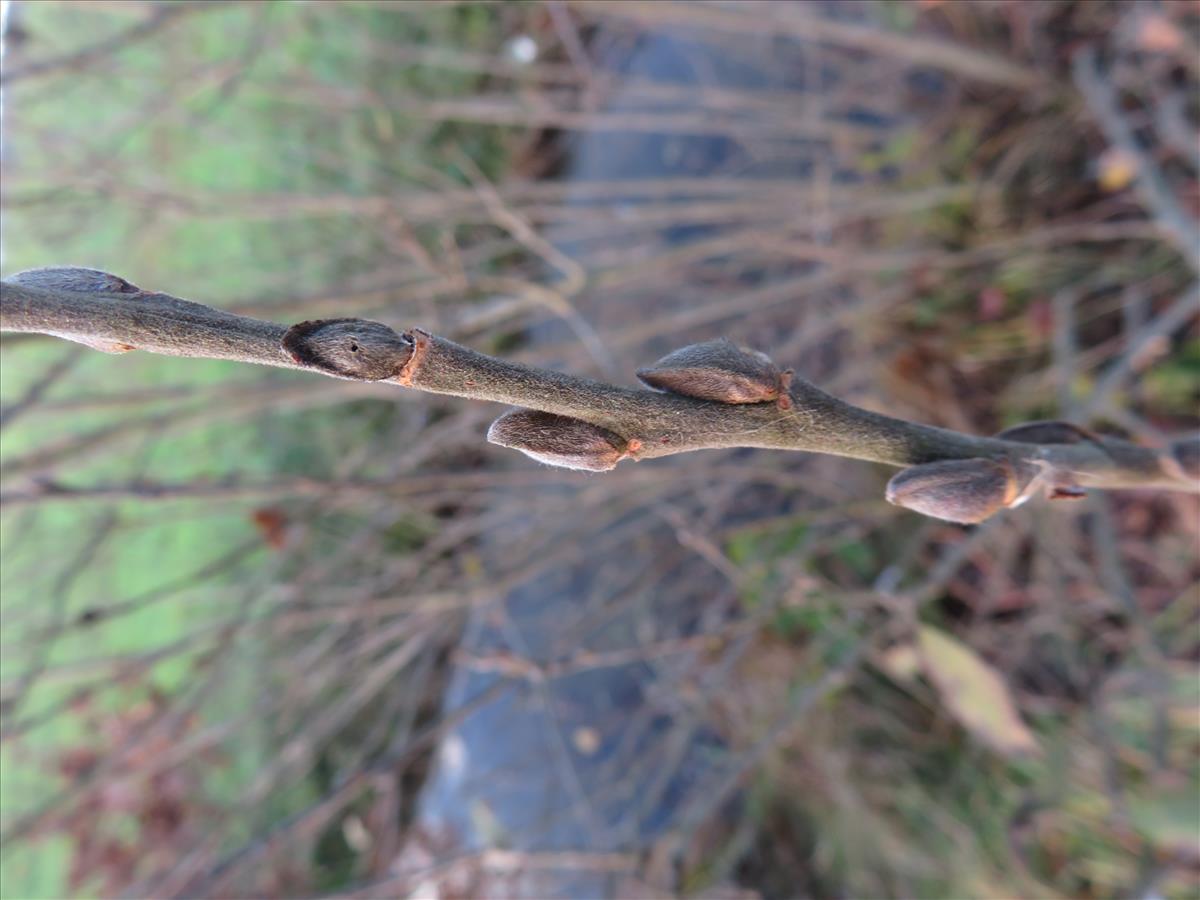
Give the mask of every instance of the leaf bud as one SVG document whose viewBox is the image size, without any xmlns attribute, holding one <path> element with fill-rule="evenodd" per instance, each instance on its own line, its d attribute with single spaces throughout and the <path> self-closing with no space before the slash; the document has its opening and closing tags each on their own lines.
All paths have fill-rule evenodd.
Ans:
<svg viewBox="0 0 1200 900">
<path fill-rule="evenodd" d="M 985 458 L 940 461 L 913 466 L 898 473 L 888 482 L 886 496 L 888 502 L 943 520 L 964 524 L 979 523 L 1018 499 L 1019 486 L 1011 466 L 1004 462 Z"/>
<path fill-rule="evenodd" d="M 385 324 L 362 319 L 343 318 L 307 321 L 291 326 L 282 339 L 282 346 L 295 362 L 341 377 L 360 380 L 377 381 L 396 376 L 413 354 L 413 342 Z"/>
<path fill-rule="evenodd" d="M 86 267 L 68 266 L 56 266 L 31 269 L 16 273 L 3 280 L 8 283 L 17 284 L 23 287 L 53 292 L 120 294 L 138 295 L 143 293 L 141 289 L 124 279 L 103 271 Z M 61 335 L 68 339 L 105 353 L 120 354 L 136 349 L 130 344 L 96 337 L 77 335 Z"/>
<path fill-rule="evenodd" d="M 1024 423 L 1007 429 L 998 433 L 995 438 L 1023 443 L 1042 444 L 1073 444 L 1089 441 L 1098 441 L 1097 436 L 1088 430 L 1069 422 L 1058 420 L 1043 420 Z"/>
<path fill-rule="evenodd" d="M 638 378 L 649 387 L 668 392 L 700 399 L 736 404 L 757 403 L 783 399 L 792 372 L 781 370 L 766 354 L 738 346 L 723 338 L 681 348 L 664 357 L 652 366 L 637 371 Z"/>
<path fill-rule="evenodd" d="M 50 291 L 66 291 L 78 293 L 117 293 L 134 294 L 141 293 L 141 289 L 122 278 L 100 270 L 85 267 L 67 266 L 57 266 L 32 269 L 20 272 L 6 278 L 7 282 L 19 284 L 25 287 Z"/>
<path fill-rule="evenodd" d="M 593 424 L 573 418 L 539 411 L 520 409 L 504 414 L 492 423 L 486 436 L 490 443 L 520 451 L 534 459 L 549 465 L 587 471 L 609 471 L 631 450 L 630 443 L 620 436 Z"/>
</svg>

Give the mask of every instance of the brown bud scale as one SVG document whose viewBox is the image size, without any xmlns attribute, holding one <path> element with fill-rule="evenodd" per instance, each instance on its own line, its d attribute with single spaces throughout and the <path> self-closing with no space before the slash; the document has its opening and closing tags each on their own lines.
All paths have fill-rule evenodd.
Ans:
<svg viewBox="0 0 1200 900">
<path fill-rule="evenodd" d="M 413 354 L 413 344 L 387 325 L 369 320 L 347 318 L 305 321 L 291 326 L 282 339 L 282 347 L 296 362 L 340 377 L 373 381 L 386 379 L 397 375 Z"/>
<path fill-rule="evenodd" d="M 785 396 L 791 372 L 783 372 L 766 354 L 737 346 L 726 338 L 684 347 L 669 354 L 650 367 L 638 370 L 637 377 L 649 387 L 676 394 L 731 404 L 743 404 L 773 401 Z"/>
<path fill-rule="evenodd" d="M 1018 483 L 1011 466 L 1002 461 L 980 458 L 941 461 L 918 465 L 902 470 L 888 482 L 886 497 L 889 502 L 943 520 L 964 524 L 978 523 L 1013 503 L 1018 497 Z"/>
<path fill-rule="evenodd" d="M 572 418 L 534 410 L 515 410 L 500 417 L 492 423 L 486 436 L 490 443 L 520 451 L 534 459 L 549 465 L 587 471 L 609 471 L 634 447 L 635 442 L 628 442 L 620 436 L 593 424 Z"/>
<path fill-rule="evenodd" d="M 6 281 L 37 289 L 83 293 L 142 294 L 141 289 L 124 279 L 103 271 L 85 267 L 65 266 L 32 269 L 20 272 L 8 277 Z"/>
</svg>

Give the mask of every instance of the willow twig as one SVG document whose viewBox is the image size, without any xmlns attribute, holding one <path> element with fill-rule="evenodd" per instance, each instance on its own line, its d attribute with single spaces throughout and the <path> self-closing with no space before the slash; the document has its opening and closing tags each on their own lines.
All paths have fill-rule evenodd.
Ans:
<svg viewBox="0 0 1200 900">
<path fill-rule="evenodd" d="M 494 358 L 415 328 L 401 333 L 384 324 L 360 319 L 333 319 L 288 326 L 232 314 L 162 293 L 147 292 L 106 273 L 63 268 L 22 273 L 0 283 L 0 330 L 49 334 L 116 353 L 134 349 L 175 356 L 223 359 L 302 370 L 350 380 L 388 382 L 428 392 L 508 404 L 545 415 L 524 419 L 509 414 L 493 426 L 492 441 L 571 467 L 605 469 L 624 459 L 647 459 L 703 449 L 746 447 L 817 452 L 905 467 L 969 460 L 989 461 L 981 470 L 962 465 L 930 472 L 932 492 L 919 503 L 911 501 L 926 485 L 924 472 L 907 471 L 893 501 L 925 511 L 949 490 L 979 491 L 980 517 L 1023 500 L 1037 484 L 1045 484 L 1054 496 L 1073 496 L 1079 488 L 1153 488 L 1200 491 L 1195 475 L 1169 453 L 1057 423 L 1027 428 L 1006 437 L 978 437 L 897 419 L 852 406 L 787 373 L 769 402 L 722 402 L 674 385 L 674 393 L 629 388 Z M 579 441 L 580 465 L 571 461 L 572 441 Z M 718 354 L 715 366 L 738 367 Z M 953 506 L 960 512 L 965 501 L 960 495 Z"/>
</svg>

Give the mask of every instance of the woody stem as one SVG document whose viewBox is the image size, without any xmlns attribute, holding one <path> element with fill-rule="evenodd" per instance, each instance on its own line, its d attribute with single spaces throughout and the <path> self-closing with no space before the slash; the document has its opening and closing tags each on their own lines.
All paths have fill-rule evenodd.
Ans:
<svg viewBox="0 0 1200 900">
<path fill-rule="evenodd" d="M 896 419 L 852 406 L 797 378 L 789 385 L 790 409 L 775 403 L 730 404 L 614 385 L 494 358 L 416 329 L 398 335 L 380 324 L 347 319 L 342 328 L 352 332 L 356 322 L 373 335 L 390 334 L 388 377 L 379 379 L 430 392 L 501 403 L 568 416 L 598 425 L 640 444 L 636 457 L 651 458 L 695 450 L 740 447 L 810 451 L 903 466 L 948 459 L 983 457 L 1005 459 L 1027 471 L 1046 466 L 1071 474 L 1079 484 L 1094 487 L 1151 487 L 1198 491 L 1200 487 L 1165 470 L 1160 452 L 1108 437 L 1074 444 L 1037 445 L 975 436 Z M 89 294 L 0 282 L 0 330 L 48 334 L 85 343 L 110 342 L 165 355 L 232 360 L 308 371 L 340 378 L 354 378 L 345 370 L 283 348 L 286 326 L 236 315 L 161 293 Z"/>
</svg>

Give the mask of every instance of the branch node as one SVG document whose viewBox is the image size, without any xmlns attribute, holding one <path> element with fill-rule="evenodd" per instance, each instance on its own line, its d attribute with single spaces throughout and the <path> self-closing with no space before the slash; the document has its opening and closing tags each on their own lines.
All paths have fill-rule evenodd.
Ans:
<svg viewBox="0 0 1200 900">
<path fill-rule="evenodd" d="M 432 335 L 420 329 L 415 328 L 405 333 L 404 337 L 409 341 L 412 349 L 408 359 L 398 372 L 398 382 L 405 386 L 412 386 L 412 380 L 420 366 L 427 352 L 432 340 Z"/>
<path fill-rule="evenodd" d="M 789 368 L 781 372 L 779 378 L 779 397 L 777 403 L 779 409 L 785 411 L 793 408 L 793 402 L 790 394 L 790 390 L 794 375 L 794 370 Z"/>
</svg>

